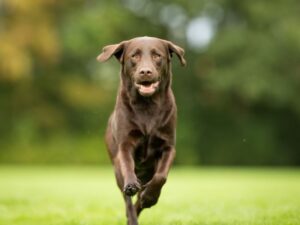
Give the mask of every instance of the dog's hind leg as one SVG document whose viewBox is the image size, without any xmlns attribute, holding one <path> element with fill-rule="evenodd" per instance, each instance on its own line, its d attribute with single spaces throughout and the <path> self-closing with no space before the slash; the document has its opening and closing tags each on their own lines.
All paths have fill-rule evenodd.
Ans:
<svg viewBox="0 0 300 225">
<path fill-rule="evenodd" d="M 125 202 L 126 208 L 127 224 L 130 225 L 138 225 L 138 223 L 136 211 L 134 205 L 133 205 L 131 197 L 126 195 L 127 194 L 123 194 Z"/>
</svg>

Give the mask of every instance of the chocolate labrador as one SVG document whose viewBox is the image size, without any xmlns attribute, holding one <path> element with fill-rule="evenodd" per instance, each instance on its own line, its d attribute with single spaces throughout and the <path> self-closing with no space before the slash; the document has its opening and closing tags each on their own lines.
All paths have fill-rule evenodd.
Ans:
<svg viewBox="0 0 300 225">
<path fill-rule="evenodd" d="M 118 59 L 121 65 L 121 80 L 114 110 L 110 117 L 105 137 L 108 152 L 114 167 L 117 183 L 123 194 L 125 200 L 128 225 L 138 225 L 137 217 L 144 208 L 148 208 L 157 203 L 162 188 L 166 181 L 169 170 L 175 156 L 176 105 L 173 93 L 171 89 L 172 71 L 171 73 L 171 61 L 172 53 L 175 53 L 183 66 L 187 63 L 184 58 L 184 50 L 171 42 L 162 39 L 151 37 L 139 37 L 116 44 L 105 46 L 102 52 L 97 58 L 98 61 L 103 62 L 114 56 Z M 131 197 L 137 193 L 137 202 L 133 205 Z"/>
</svg>

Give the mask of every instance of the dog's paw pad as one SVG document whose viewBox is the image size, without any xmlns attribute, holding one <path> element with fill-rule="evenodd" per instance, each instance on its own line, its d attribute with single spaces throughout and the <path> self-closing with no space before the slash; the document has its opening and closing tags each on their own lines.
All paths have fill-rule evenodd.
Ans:
<svg viewBox="0 0 300 225">
<path fill-rule="evenodd" d="M 124 193 L 128 196 L 132 196 L 136 194 L 140 189 L 140 186 L 137 184 L 133 183 L 131 184 L 127 184 L 124 189 Z"/>
</svg>

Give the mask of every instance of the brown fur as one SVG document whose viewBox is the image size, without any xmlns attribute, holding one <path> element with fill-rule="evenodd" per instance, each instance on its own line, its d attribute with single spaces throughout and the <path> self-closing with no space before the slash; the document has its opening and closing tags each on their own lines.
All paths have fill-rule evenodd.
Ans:
<svg viewBox="0 0 300 225">
<path fill-rule="evenodd" d="M 150 207 L 157 203 L 162 187 L 166 181 L 169 170 L 175 156 L 176 105 L 171 86 L 171 81 L 172 75 L 170 61 L 173 52 L 177 55 L 182 65 L 186 65 L 183 49 L 168 41 L 156 38 L 146 37 L 139 37 L 113 45 L 110 45 L 103 48 L 103 52 L 97 58 L 100 62 L 104 62 L 114 55 L 121 62 L 121 80 L 114 111 L 111 115 L 109 120 L 105 138 L 109 155 L 114 166 L 117 183 L 123 194 L 125 200 L 128 225 L 138 225 L 137 217 L 144 208 Z M 136 194 L 139 195 L 134 206 L 130 197 Z"/>
</svg>

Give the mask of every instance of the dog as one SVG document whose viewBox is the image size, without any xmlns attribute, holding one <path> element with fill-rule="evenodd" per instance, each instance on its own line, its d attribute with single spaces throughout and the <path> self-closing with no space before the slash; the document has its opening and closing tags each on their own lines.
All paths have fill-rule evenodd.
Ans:
<svg viewBox="0 0 300 225">
<path fill-rule="evenodd" d="M 175 143 L 177 111 L 175 100 L 171 87 L 172 76 L 171 67 L 171 62 L 172 54 L 175 53 L 179 59 L 182 66 L 186 65 L 183 49 L 169 41 L 153 37 L 139 37 L 124 41 L 117 44 L 109 45 L 104 47 L 101 54 L 97 58 L 98 61 L 105 62 L 113 56 L 121 63 L 120 82 L 114 110 L 109 119 L 105 136 L 105 140 L 109 155 L 114 167 L 117 184 L 121 191 L 125 200 L 127 221 L 127 225 L 138 225 L 138 217 L 144 208 L 148 208 L 156 204 L 160 195 L 162 187 L 165 184 L 170 167 L 175 157 Z M 137 194 L 137 199 L 135 204 L 132 203 L 131 196 Z"/>
</svg>

